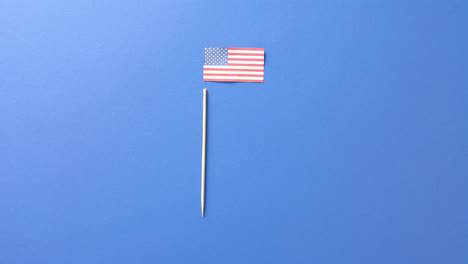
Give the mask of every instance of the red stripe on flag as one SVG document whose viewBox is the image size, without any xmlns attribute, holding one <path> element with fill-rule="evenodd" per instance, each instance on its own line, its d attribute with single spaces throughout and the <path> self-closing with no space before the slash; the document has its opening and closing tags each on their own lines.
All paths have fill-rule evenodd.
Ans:
<svg viewBox="0 0 468 264">
<path fill-rule="evenodd" d="M 245 50 L 260 51 L 264 51 L 264 48 L 230 48 L 232 47 L 228 48 L 228 50 Z"/>
<path fill-rule="evenodd" d="M 251 74 L 217 74 L 209 73 L 205 73 L 204 76 L 221 76 L 238 77 L 262 77 L 265 75 Z"/>
<path fill-rule="evenodd" d="M 228 82 L 265 82 L 262 80 L 251 80 L 235 79 L 204 79 L 204 81 L 211 81 Z"/>
<path fill-rule="evenodd" d="M 204 68 L 204 71 L 236 71 L 253 72 L 264 72 L 264 70 L 262 69 L 234 69 L 218 68 Z"/>
</svg>

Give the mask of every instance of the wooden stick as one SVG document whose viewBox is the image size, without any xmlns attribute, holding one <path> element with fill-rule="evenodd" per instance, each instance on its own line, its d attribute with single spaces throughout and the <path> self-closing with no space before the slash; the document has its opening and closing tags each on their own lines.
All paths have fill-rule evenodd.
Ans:
<svg viewBox="0 0 468 264">
<path fill-rule="evenodd" d="M 205 190 L 205 166 L 206 146 L 206 123 L 207 103 L 207 91 L 206 87 L 203 91 L 203 125 L 202 156 L 202 165 L 201 186 L 201 204 L 202 218 L 204 215 L 204 210 Z"/>
</svg>

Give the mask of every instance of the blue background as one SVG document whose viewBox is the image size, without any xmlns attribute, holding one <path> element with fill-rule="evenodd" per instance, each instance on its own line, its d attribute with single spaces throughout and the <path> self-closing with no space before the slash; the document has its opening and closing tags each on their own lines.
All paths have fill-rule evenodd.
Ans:
<svg viewBox="0 0 468 264">
<path fill-rule="evenodd" d="M 25 263 L 353 263 L 468 263 L 468 240 L 467 149 L 468 121 L 468 5 L 466 1 L 137 1 L 36 1 L 2 0 L 0 6 L 0 264 Z M 203 47 L 261 47 L 266 49 L 265 83 L 206 83 L 202 82 Z M 206 219 L 200 217 L 200 189 L 202 90 L 206 86 L 209 92 Z"/>
</svg>

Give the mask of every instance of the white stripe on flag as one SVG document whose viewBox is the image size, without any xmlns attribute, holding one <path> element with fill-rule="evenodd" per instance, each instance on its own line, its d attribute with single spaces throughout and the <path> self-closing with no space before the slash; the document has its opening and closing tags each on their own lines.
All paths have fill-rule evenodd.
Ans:
<svg viewBox="0 0 468 264">
<path fill-rule="evenodd" d="M 233 61 L 228 59 L 228 63 L 231 64 L 264 64 L 264 61 Z"/>
<path fill-rule="evenodd" d="M 250 59 L 264 59 L 264 58 L 263 54 L 262 56 L 246 55 L 228 55 L 228 58 L 235 58 Z"/>
<path fill-rule="evenodd" d="M 264 51 L 254 50 L 228 50 L 228 53 L 247 53 L 260 54 L 264 54 Z"/>
</svg>

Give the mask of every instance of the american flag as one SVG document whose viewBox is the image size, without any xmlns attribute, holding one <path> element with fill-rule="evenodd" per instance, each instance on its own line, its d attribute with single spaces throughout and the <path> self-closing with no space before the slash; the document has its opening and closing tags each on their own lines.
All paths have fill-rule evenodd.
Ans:
<svg viewBox="0 0 468 264">
<path fill-rule="evenodd" d="M 263 82 L 264 70 L 264 48 L 204 48 L 204 62 L 203 75 L 204 81 L 233 82 Z"/>
</svg>

